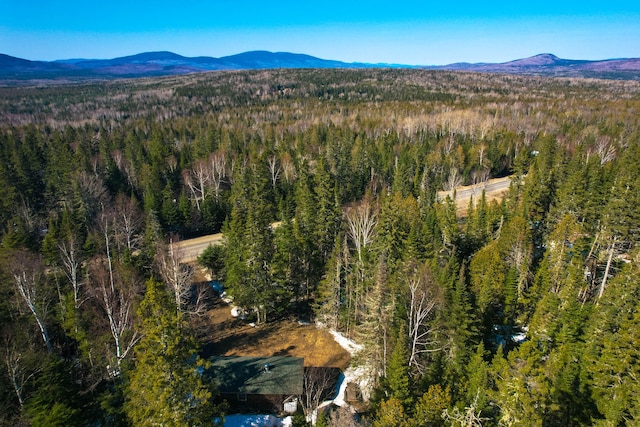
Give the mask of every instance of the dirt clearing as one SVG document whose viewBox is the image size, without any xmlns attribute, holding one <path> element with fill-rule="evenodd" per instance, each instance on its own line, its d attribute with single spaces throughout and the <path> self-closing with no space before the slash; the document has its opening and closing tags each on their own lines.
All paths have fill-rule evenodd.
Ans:
<svg viewBox="0 0 640 427">
<path fill-rule="evenodd" d="M 231 307 L 218 299 L 203 321 L 203 329 L 207 332 L 200 338 L 203 343 L 205 356 L 219 355 L 224 356 L 286 356 L 303 357 L 305 366 L 346 368 L 349 364 L 350 356 L 334 339 L 328 330 L 316 328 L 313 324 L 301 324 L 293 319 L 287 319 L 256 326 L 252 326 L 246 321 L 231 316 Z"/>
</svg>

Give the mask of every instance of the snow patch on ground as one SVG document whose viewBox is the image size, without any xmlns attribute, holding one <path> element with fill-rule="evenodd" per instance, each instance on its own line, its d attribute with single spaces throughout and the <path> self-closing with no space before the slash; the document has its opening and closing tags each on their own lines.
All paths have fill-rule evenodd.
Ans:
<svg viewBox="0 0 640 427">
<path fill-rule="evenodd" d="M 235 414 L 231 415 L 225 416 L 225 420 L 224 427 L 291 427 L 292 423 L 292 419 L 290 416 L 282 419 L 273 415 L 257 415 L 259 414 L 249 415 Z"/>
<path fill-rule="evenodd" d="M 330 329 L 329 331 L 334 338 L 334 340 L 352 356 L 353 356 L 359 351 L 363 348 L 362 345 L 356 343 L 352 340 L 346 337 L 340 333 L 334 330 Z"/>
<path fill-rule="evenodd" d="M 246 311 L 241 308 L 236 306 L 232 306 L 231 311 L 231 315 L 235 318 L 239 318 L 243 320 L 246 318 Z"/>
<path fill-rule="evenodd" d="M 527 337 L 528 330 L 528 326 L 513 326 L 497 325 L 493 325 L 492 339 L 495 344 L 496 349 L 500 345 L 504 346 L 508 343 L 512 342 L 518 345 L 526 341 Z"/>
<path fill-rule="evenodd" d="M 335 405 L 343 407 L 349 405 L 344 401 L 347 384 L 352 383 L 358 384 L 363 392 L 367 389 L 369 375 L 365 366 L 354 367 L 350 366 L 340 376 L 338 383 L 338 392 L 336 398 L 332 401 Z"/>
<path fill-rule="evenodd" d="M 369 398 L 373 389 L 373 385 L 371 367 L 365 364 L 357 367 L 352 365 L 347 368 L 340 377 L 339 382 L 339 387 L 337 396 L 332 402 L 338 406 L 346 406 L 347 404 L 344 399 L 346 388 L 348 383 L 354 383 L 358 385 L 362 394 L 363 398 L 366 402 Z M 339 332 L 331 329 L 329 330 L 338 344 L 353 356 L 363 349 L 363 346 L 346 337 Z"/>
</svg>

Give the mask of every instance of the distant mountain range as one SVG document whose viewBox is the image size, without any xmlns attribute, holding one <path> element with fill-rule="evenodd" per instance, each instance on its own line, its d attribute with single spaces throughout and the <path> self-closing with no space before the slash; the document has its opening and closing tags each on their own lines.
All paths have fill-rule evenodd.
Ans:
<svg viewBox="0 0 640 427">
<path fill-rule="evenodd" d="M 470 71 L 474 72 L 503 73 L 556 76 L 585 77 L 640 80 L 640 58 L 603 60 L 597 61 L 561 59 L 551 54 L 541 54 L 528 58 L 502 63 L 458 63 L 440 66 L 415 66 L 396 64 L 347 63 L 339 61 L 322 59 L 307 55 L 282 52 L 253 51 L 219 58 L 207 57 L 186 57 L 170 52 L 151 52 L 111 59 L 71 59 L 52 61 L 31 61 L 0 54 L 0 79 L 3 83 L 39 80 L 61 80 L 61 81 L 173 75 L 208 71 L 287 68 L 410 68 Z"/>
<path fill-rule="evenodd" d="M 640 79 L 640 58 L 611 59 L 594 61 L 588 60 L 572 60 L 559 58 L 555 55 L 546 53 L 503 63 L 478 63 L 474 64 L 464 63 L 457 63 L 443 66 L 429 67 L 435 69 L 457 70 L 478 72 L 519 74 L 576 77 L 613 78 L 622 79 Z"/>
<path fill-rule="evenodd" d="M 0 54 L 0 80 L 43 80 L 60 79 L 64 80 L 109 79 L 117 78 L 174 75 L 208 71 L 286 68 L 360 68 L 373 67 L 382 65 L 348 63 L 322 59 L 307 55 L 282 52 L 253 51 L 219 58 L 207 57 L 186 57 L 170 52 L 151 52 L 111 59 L 71 59 L 52 61 L 31 61 Z"/>
</svg>

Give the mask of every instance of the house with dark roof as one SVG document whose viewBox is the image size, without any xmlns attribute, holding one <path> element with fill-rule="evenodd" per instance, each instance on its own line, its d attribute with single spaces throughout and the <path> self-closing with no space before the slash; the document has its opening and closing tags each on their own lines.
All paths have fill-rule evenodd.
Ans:
<svg viewBox="0 0 640 427">
<path fill-rule="evenodd" d="M 226 400 L 233 410 L 244 412 L 267 411 L 276 413 L 287 412 L 291 413 L 296 411 L 298 397 L 303 394 L 304 371 L 304 358 L 283 356 L 261 357 L 230 357 L 216 356 L 209 358 L 211 365 L 207 370 L 205 375 L 216 385 L 220 400 Z"/>
</svg>

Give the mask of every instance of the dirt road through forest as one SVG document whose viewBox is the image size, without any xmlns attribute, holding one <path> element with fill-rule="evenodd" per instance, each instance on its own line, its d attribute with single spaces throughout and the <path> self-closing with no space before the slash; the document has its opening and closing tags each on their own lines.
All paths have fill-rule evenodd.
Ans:
<svg viewBox="0 0 640 427">
<path fill-rule="evenodd" d="M 507 177 L 492 179 L 484 183 L 467 186 L 456 187 L 455 191 L 456 195 L 456 212 L 458 217 L 465 217 L 471 197 L 477 202 L 480 198 L 484 189 L 487 203 L 494 201 L 501 201 L 509 189 L 511 182 L 511 176 Z M 439 191 L 436 198 L 440 201 L 445 199 L 447 195 L 453 198 L 453 191 Z"/>
<path fill-rule="evenodd" d="M 508 191 L 511 181 L 511 177 L 504 177 L 502 178 L 492 179 L 484 183 L 468 186 L 461 186 L 456 188 L 456 212 L 459 217 L 465 216 L 468 206 L 470 198 L 473 197 L 477 201 L 480 197 L 484 188 L 486 199 L 488 203 L 495 200 L 500 201 Z M 223 243 L 224 237 L 222 233 L 218 233 L 181 241 L 176 243 L 175 247 L 178 251 L 181 262 L 186 263 L 191 263 L 197 261 L 198 256 L 210 245 L 219 245 Z M 448 195 L 452 195 L 452 191 L 440 191 L 438 194 L 438 200 L 443 200 Z M 271 226 L 276 227 L 280 225 L 280 221 Z"/>
</svg>

